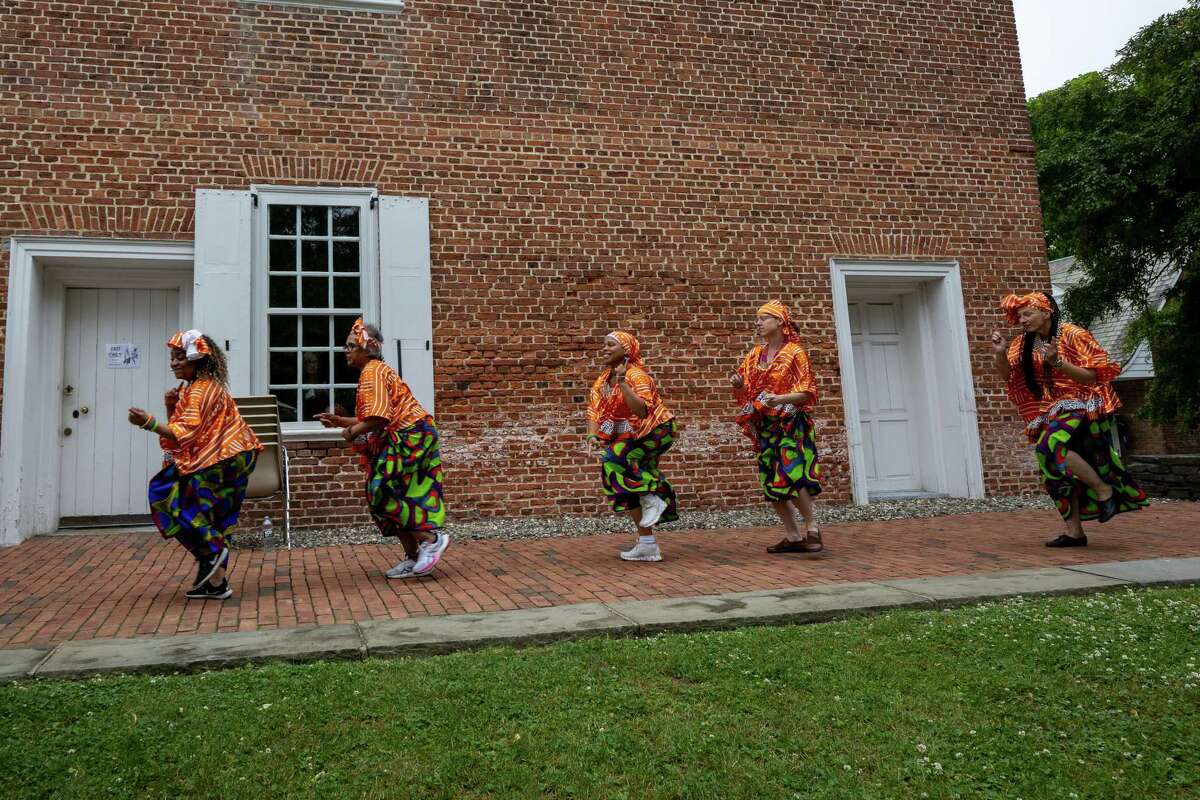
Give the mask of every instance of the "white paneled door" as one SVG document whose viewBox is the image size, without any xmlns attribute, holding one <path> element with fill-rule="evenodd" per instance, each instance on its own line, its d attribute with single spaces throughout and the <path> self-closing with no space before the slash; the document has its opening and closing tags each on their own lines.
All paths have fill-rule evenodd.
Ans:
<svg viewBox="0 0 1200 800">
<path fill-rule="evenodd" d="M 901 303 L 897 300 L 884 302 L 859 301 L 848 304 L 851 327 L 851 336 L 868 490 L 872 492 L 915 491 L 921 489 L 920 459 L 917 450 L 916 423 L 912 400 L 911 381 L 915 379 L 910 343 L 905 341 Z"/>
<path fill-rule="evenodd" d="M 127 411 L 130 406 L 145 408 L 160 418 L 163 414 L 163 393 L 174 384 L 165 342 L 179 328 L 180 300 L 177 289 L 67 289 L 65 301 L 65 344 L 61 425 L 60 514 L 65 524 L 102 524 L 108 520 L 149 515 L 146 490 L 149 477 L 161 467 L 162 456 L 157 438 L 128 424 Z"/>
</svg>

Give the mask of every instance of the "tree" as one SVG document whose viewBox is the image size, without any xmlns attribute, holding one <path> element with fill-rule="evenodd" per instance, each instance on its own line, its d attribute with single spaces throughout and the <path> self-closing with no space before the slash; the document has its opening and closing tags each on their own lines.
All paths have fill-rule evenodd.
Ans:
<svg viewBox="0 0 1200 800">
<path fill-rule="evenodd" d="M 1028 102 L 1037 155 L 1037 169 L 1048 250 L 1052 257 L 1074 254 L 1086 277 L 1065 295 L 1066 314 L 1087 326 L 1126 301 L 1138 314 L 1127 345 L 1149 339 L 1156 374 L 1142 414 L 1159 422 L 1176 421 L 1194 429 L 1200 422 L 1200 0 L 1189 0 L 1188 8 L 1163 16 L 1138 32 L 1119 53 L 1119 60 L 1106 72 L 1085 74 Z M 1161 310 L 1150 307 L 1148 291 L 1162 274 L 1179 270 L 1180 276 Z"/>
</svg>

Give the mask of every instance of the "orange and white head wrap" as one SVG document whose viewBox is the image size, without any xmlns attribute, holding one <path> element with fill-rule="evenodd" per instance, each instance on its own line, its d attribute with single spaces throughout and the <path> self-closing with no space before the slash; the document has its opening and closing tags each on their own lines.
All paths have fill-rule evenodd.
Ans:
<svg viewBox="0 0 1200 800">
<path fill-rule="evenodd" d="M 787 307 L 781 302 L 777 300 L 771 300 L 760 307 L 757 312 L 758 315 L 766 315 L 774 317 L 783 322 L 783 333 L 785 341 L 799 343 L 799 336 L 790 320 L 790 315 Z"/>
<path fill-rule="evenodd" d="M 192 330 L 176 332 L 167 342 L 168 348 L 184 350 L 188 361 L 196 361 L 209 355 L 211 351 L 203 333 L 198 330 Z"/>
<path fill-rule="evenodd" d="M 1017 325 L 1019 321 L 1019 313 L 1022 308 L 1032 305 L 1047 313 L 1052 313 L 1053 309 L 1050 302 L 1042 292 L 1033 292 L 1023 295 L 1009 294 L 1002 299 L 1000 307 L 1005 314 L 1007 320 L 1010 325 Z"/>
<path fill-rule="evenodd" d="M 364 322 L 361 316 L 354 323 L 351 330 L 350 335 L 356 345 L 372 353 L 378 353 L 381 348 L 381 343 L 370 335 Z"/>
<path fill-rule="evenodd" d="M 618 330 L 610 333 L 605 338 L 612 339 L 621 345 L 625 351 L 629 363 L 644 367 L 644 365 L 640 357 L 640 344 L 636 337 L 627 332 Z"/>
</svg>

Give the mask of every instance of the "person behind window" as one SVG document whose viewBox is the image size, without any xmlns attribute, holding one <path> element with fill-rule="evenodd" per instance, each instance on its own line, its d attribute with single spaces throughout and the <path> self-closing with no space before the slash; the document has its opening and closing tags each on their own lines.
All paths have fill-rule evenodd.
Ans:
<svg viewBox="0 0 1200 800">
<path fill-rule="evenodd" d="M 1106 522 L 1118 513 L 1137 510 L 1148 505 L 1145 494 L 1126 470 L 1112 440 L 1114 414 L 1121 405 L 1111 383 L 1122 371 L 1086 329 L 1061 321 L 1058 305 L 1049 293 L 1035 292 L 1021 296 L 1009 294 L 999 304 L 1011 326 L 1020 326 L 1023 332 L 1008 342 L 1002 331 L 994 331 L 991 339 L 995 372 L 1007 383 L 1007 394 L 1026 423 L 1026 436 L 1034 448 L 1046 492 L 1053 499 L 1067 530 L 1045 544 L 1049 547 L 1087 546 L 1082 521 L 1095 520 Z"/>
<path fill-rule="evenodd" d="M 404 579 L 427 574 L 432 571 L 451 542 L 449 535 L 441 531 L 445 520 L 439 435 L 432 416 L 422 408 L 403 379 L 382 360 L 380 330 L 357 319 L 344 344 L 346 363 L 360 372 L 354 418 L 325 412 L 316 416 L 326 428 L 339 428 L 361 458 L 367 473 L 366 492 L 369 511 L 383 536 L 400 538 L 406 557 L 386 573 L 388 578 Z"/>
<path fill-rule="evenodd" d="M 227 578 L 228 549 L 225 532 L 236 523 L 259 452 L 264 448 L 247 425 L 227 389 L 228 373 L 224 355 L 211 338 L 196 330 L 176 333 L 166 344 L 171 350 L 170 366 L 175 378 L 184 382 L 164 395 L 168 421 L 162 424 L 141 408 L 129 408 L 128 421 L 159 436 L 165 455 L 164 468 L 150 479 L 148 495 L 153 521 L 164 538 L 175 538 L 197 560 L 197 573 L 192 588 L 185 593 L 187 598 L 224 600 L 232 595 Z"/>
<path fill-rule="evenodd" d="M 638 539 L 633 548 L 619 553 L 621 560 L 657 562 L 663 559 L 652 528 L 659 523 L 678 520 L 676 493 L 659 468 L 659 459 L 673 446 L 677 433 L 677 423 L 661 398 L 656 384 L 642 360 L 640 343 L 633 335 L 623 331 L 616 331 L 606 335 L 601 353 L 606 366 L 591 388 L 587 414 L 589 447 L 601 452 L 601 480 L 603 493 L 610 499 L 614 511 L 627 512 L 637 528 Z"/>
<path fill-rule="evenodd" d="M 765 498 L 773 507 L 784 526 L 785 538 L 766 550 L 773 554 L 792 553 L 813 554 L 824 550 L 813 501 L 821 491 L 819 462 L 810 412 L 818 398 L 816 384 L 807 354 L 791 321 L 787 307 L 776 299 L 757 309 L 756 332 L 764 343 L 753 348 L 730 379 L 738 409 L 737 422 L 750 441 L 757 456 L 758 479 Z M 796 517 L 797 511 L 805 522 L 803 536 Z"/>
</svg>

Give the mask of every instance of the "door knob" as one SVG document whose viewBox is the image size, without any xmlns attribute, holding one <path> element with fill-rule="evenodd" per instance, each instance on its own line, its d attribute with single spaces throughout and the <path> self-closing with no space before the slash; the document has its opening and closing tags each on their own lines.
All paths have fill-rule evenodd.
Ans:
<svg viewBox="0 0 1200 800">
<path fill-rule="evenodd" d="M 80 411 L 83 415 L 87 415 L 89 412 L 90 408 L 85 406 L 80 409 Z"/>
<path fill-rule="evenodd" d="M 72 428 L 68 427 L 64 429 L 64 436 L 70 436 L 72 433 Z"/>
</svg>

